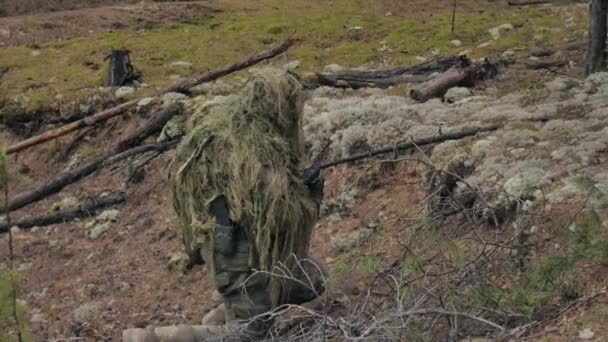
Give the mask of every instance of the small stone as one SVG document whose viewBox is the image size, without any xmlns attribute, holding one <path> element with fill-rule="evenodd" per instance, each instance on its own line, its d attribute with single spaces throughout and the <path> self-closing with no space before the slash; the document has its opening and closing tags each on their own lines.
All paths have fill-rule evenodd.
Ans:
<svg viewBox="0 0 608 342">
<path fill-rule="evenodd" d="M 38 226 L 35 226 L 30 229 L 30 230 L 32 233 L 36 233 L 42 229 Z"/>
<path fill-rule="evenodd" d="M 456 39 L 450 41 L 450 45 L 454 47 L 458 47 L 462 46 L 462 42 L 460 40 Z"/>
<path fill-rule="evenodd" d="M 182 254 L 173 253 L 168 256 L 169 260 L 168 265 L 169 270 L 177 270 L 183 273 L 184 272 L 186 271 L 187 266 L 189 262 L 188 257 Z"/>
<path fill-rule="evenodd" d="M 301 61 L 297 60 L 291 62 L 286 64 L 283 66 L 284 70 L 291 71 L 292 71 L 298 68 L 301 63 Z"/>
<path fill-rule="evenodd" d="M 579 332 L 579 338 L 583 339 L 584 340 L 589 340 L 594 338 L 595 334 L 591 329 L 587 328 L 586 328 Z"/>
<path fill-rule="evenodd" d="M 99 312 L 99 306 L 94 303 L 85 303 L 74 310 L 73 315 L 74 318 L 77 322 L 84 323 L 92 321 L 98 318 Z"/>
<path fill-rule="evenodd" d="M 472 92 L 469 88 L 461 87 L 453 87 L 448 90 L 444 96 L 444 100 L 449 103 L 454 103 L 466 98 L 472 96 Z"/>
<path fill-rule="evenodd" d="M 118 98 L 122 98 L 132 94 L 135 93 L 135 88 L 126 86 L 125 86 L 118 88 L 115 92 L 115 96 Z"/>
<path fill-rule="evenodd" d="M 175 61 L 171 63 L 170 62 L 170 66 L 173 66 L 187 68 L 191 68 L 193 64 L 189 62 L 185 61 Z"/>
<path fill-rule="evenodd" d="M 112 225 L 110 222 L 104 222 L 106 223 L 101 223 L 97 224 L 92 228 L 88 234 L 91 239 L 98 239 L 103 236 L 106 232 L 110 230 Z"/>
<path fill-rule="evenodd" d="M 72 196 L 70 196 L 64 198 L 60 201 L 53 203 L 51 210 L 54 211 L 64 210 L 70 208 L 74 208 L 78 206 L 79 206 L 79 201 L 76 197 Z"/>
<path fill-rule="evenodd" d="M 461 51 L 457 54 L 460 56 L 466 56 L 470 54 L 471 52 L 471 50 L 470 49 L 466 49 L 466 50 Z"/>
<path fill-rule="evenodd" d="M 181 102 L 187 99 L 186 95 L 179 93 L 172 92 L 162 95 L 161 100 L 163 106 L 167 106 L 176 103 Z"/>
<path fill-rule="evenodd" d="M 500 61 L 502 64 L 509 65 L 514 63 L 516 58 L 516 54 L 514 50 L 510 49 L 503 52 L 500 57 Z"/>
<path fill-rule="evenodd" d="M 13 234 L 17 234 L 21 232 L 21 229 L 17 226 L 13 226 L 11 229 L 11 233 Z"/>
<path fill-rule="evenodd" d="M 31 51 L 31 56 L 36 57 L 40 56 L 41 54 L 42 53 L 38 50 L 35 50 Z"/>
<path fill-rule="evenodd" d="M 18 267 L 18 271 L 20 272 L 24 272 L 30 270 L 32 266 L 32 263 L 21 263 Z"/>
<path fill-rule="evenodd" d="M 110 210 L 106 210 L 97 216 L 96 219 L 99 222 L 107 222 L 109 221 L 116 222 L 119 220 L 120 216 L 120 211 L 115 209 L 108 209 Z"/>
<path fill-rule="evenodd" d="M 485 42 L 480 44 L 476 47 L 480 48 L 484 48 L 487 47 L 491 45 L 491 42 Z"/>
<path fill-rule="evenodd" d="M 441 52 L 441 50 L 437 48 L 436 48 L 432 50 L 431 51 L 431 55 L 436 56 L 438 56 Z"/>
<path fill-rule="evenodd" d="M 415 56 L 415 59 L 419 62 L 426 62 L 427 60 L 427 58 L 420 56 Z"/>
<path fill-rule="evenodd" d="M 494 40 L 498 40 L 501 36 L 502 31 L 513 31 L 515 27 L 511 24 L 502 24 L 502 25 L 489 29 L 488 31 Z"/>
<path fill-rule="evenodd" d="M 329 64 L 324 67 L 323 70 L 324 73 L 336 73 L 341 71 L 345 69 L 341 66 L 337 64 Z"/>
<path fill-rule="evenodd" d="M 153 103 L 155 100 L 154 98 L 150 97 L 146 97 L 138 101 L 137 106 L 138 110 L 146 107 Z"/>
<path fill-rule="evenodd" d="M 535 56 L 531 56 L 527 59 L 530 61 L 535 62 L 540 61 L 540 58 L 539 58 Z"/>
</svg>

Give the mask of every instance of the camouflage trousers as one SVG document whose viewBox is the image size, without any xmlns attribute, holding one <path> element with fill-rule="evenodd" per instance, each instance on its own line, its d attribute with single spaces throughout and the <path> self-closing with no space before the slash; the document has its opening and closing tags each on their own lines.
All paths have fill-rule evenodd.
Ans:
<svg viewBox="0 0 608 342">
<path fill-rule="evenodd" d="M 225 308 L 226 323 L 230 324 L 238 322 L 242 328 L 241 332 L 244 338 L 256 339 L 265 336 L 273 324 L 273 320 L 268 313 L 274 309 L 273 299 L 277 294 L 272 292 L 271 275 L 267 273 L 255 272 L 255 263 L 251 266 L 252 244 L 246 233 L 242 230 L 237 228 L 237 232 L 232 237 L 234 244 L 233 253 L 226 254 L 212 242 L 208 246 L 204 246 L 201 254 L 206 263 L 211 268 L 213 280 L 217 289 L 222 296 Z M 301 304 L 312 300 L 324 290 L 326 275 L 325 269 L 317 258 L 308 258 L 297 262 L 298 267 L 282 274 L 286 278 L 281 280 L 288 292 L 283 298 L 284 303 L 280 302 L 276 304 Z M 280 270 L 272 271 L 276 275 Z"/>
</svg>

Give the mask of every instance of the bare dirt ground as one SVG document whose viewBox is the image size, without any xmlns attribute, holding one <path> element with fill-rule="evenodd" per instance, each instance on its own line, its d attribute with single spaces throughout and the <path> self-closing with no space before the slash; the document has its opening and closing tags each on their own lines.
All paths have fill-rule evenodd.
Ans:
<svg viewBox="0 0 608 342">
<path fill-rule="evenodd" d="M 30 14 L 0 18 L 0 46 L 28 45 L 39 44 L 51 41 L 84 36 L 97 32 L 112 31 L 122 29 L 139 30 L 152 28 L 158 25 L 176 22 L 186 22 L 192 18 L 212 11 L 206 6 L 204 1 L 190 2 L 142 2 L 134 4 L 126 4 L 122 2 L 114 1 L 115 5 L 90 8 L 83 8 L 42 13 Z M 81 3 L 78 7 L 83 7 Z"/>
</svg>

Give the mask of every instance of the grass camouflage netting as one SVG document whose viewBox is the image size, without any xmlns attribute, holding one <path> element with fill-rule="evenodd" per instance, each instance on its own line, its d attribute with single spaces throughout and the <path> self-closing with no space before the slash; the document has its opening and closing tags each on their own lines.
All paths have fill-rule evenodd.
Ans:
<svg viewBox="0 0 608 342">
<path fill-rule="evenodd" d="M 258 260 L 252 256 L 252 266 L 267 272 L 280 262 L 284 262 L 293 254 L 301 258 L 306 257 L 311 233 L 318 214 L 317 206 L 299 175 L 302 154 L 301 129 L 303 95 L 301 85 L 295 77 L 283 71 L 266 69 L 256 72 L 239 93 L 225 102 L 207 106 L 192 117 L 189 132 L 177 149 L 175 157 L 170 166 L 169 179 L 174 206 L 180 219 L 186 247 L 190 252 L 208 242 L 216 222 L 209 211 L 209 205 L 216 197 L 224 195 L 229 205 L 231 220 L 242 227 L 246 227 L 255 241 L 255 253 Z"/>
</svg>

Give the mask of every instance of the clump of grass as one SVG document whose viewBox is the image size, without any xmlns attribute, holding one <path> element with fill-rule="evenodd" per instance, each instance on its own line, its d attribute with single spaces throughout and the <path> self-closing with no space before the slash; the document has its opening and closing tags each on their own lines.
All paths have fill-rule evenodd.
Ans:
<svg viewBox="0 0 608 342">
<path fill-rule="evenodd" d="M 14 333 L 16 328 L 14 319 L 13 282 L 14 275 L 11 276 L 11 272 L 0 273 L 0 341 L 13 342 L 17 341 L 17 338 Z M 28 342 L 32 340 L 27 323 L 27 312 L 24 306 L 17 303 L 17 312 L 20 324 L 19 328 L 21 332 L 23 342 Z"/>
<path fill-rule="evenodd" d="M 374 273 L 378 272 L 382 263 L 379 257 L 371 255 L 367 255 L 369 256 L 363 256 L 359 262 L 358 265 L 359 270 L 366 273 Z"/>
</svg>

